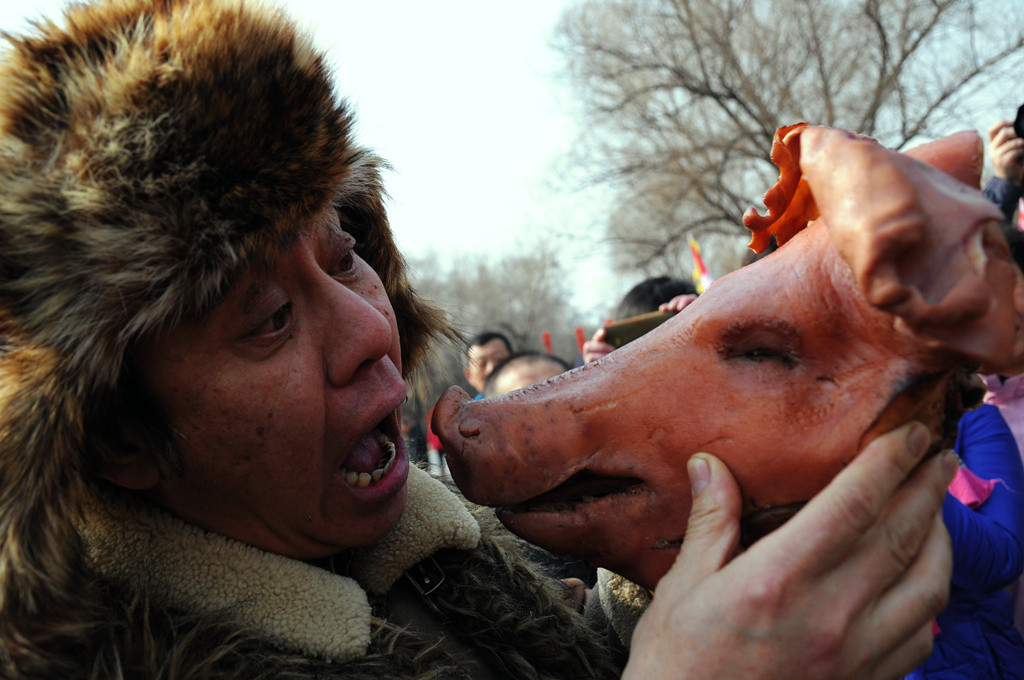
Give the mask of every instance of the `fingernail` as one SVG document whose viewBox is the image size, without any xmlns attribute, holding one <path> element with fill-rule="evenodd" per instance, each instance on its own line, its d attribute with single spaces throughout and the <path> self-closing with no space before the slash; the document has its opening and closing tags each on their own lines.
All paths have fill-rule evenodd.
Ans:
<svg viewBox="0 0 1024 680">
<path fill-rule="evenodd" d="M 942 468 L 945 478 L 947 486 L 952 481 L 959 469 L 959 459 L 956 453 L 952 450 L 947 450 L 942 453 Z"/>
<path fill-rule="evenodd" d="M 692 495 L 695 497 L 701 493 L 709 484 L 711 476 L 710 468 L 707 462 L 703 457 L 695 456 L 690 458 L 687 464 L 687 471 L 691 484 Z"/>
<path fill-rule="evenodd" d="M 913 422 L 907 437 L 907 444 L 913 454 L 918 455 L 922 455 L 930 444 L 931 440 L 931 435 L 928 429 L 922 424 L 918 422 Z"/>
</svg>

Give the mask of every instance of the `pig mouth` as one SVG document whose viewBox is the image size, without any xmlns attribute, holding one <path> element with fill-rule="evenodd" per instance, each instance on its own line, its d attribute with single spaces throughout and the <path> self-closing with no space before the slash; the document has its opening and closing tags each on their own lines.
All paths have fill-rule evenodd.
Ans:
<svg viewBox="0 0 1024 680">
<path fill-rule="evenodd" d="M 630 496 L 643 493 L 648 486 L 642 479 L 631 477 L 611 477 L 599 475 L 587 470 L 577 473 L 555 488 L 521 503 L 496 509 L 497 515 L 552 514 L 570 514 L 579 510 L 580 506 L 594 504 L 602 500 L 617 496 Z M 744 549 L 779 528 L 796 514 L 807 502 L 803 501 L 781 506 L 773 506 L 748 513 L 740 518 L 740 545 Z M 681 542 L 674 542 L 670 547 L 678 548 Z"/>
<path fill-rule="evenodd" d="M 781 526 L 796 514 L 807 502 L 803 501 L 781 506 L 777 506 L 754 511 L 743 516 L 740 521 L 740 545 L 744 548 L 748 547 Z"/>
<path fill-rule="evenodd" d="M 575 474 L 557 487 L 526 501 L 512 506 L 500 508 L 498 512 L 515 514 L 530 513 L 565 513 L 575 511 L 579 505 L 590 504 L 613 495 L 632 495 L 642 492 L 645 482 L 641 479 L 633 477 L 614 477 L 598 475 L 588 470 L 583 470 Z"/>
</svg>

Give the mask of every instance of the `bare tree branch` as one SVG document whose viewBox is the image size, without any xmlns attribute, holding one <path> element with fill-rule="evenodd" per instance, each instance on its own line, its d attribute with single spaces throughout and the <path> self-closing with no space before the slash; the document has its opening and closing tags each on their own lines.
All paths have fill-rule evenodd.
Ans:
<svg viewBox="0 0 1024 680">
<path fill-rule="evenodd" d="M 564 13 L 556 40 L 586 117 L 586 130 L 576 146 L 572 162 L 582 183 L 614 185 L 620 205 L 609 214 L 607 231 L 623 270 L 642 270 L 661 260 L 671 271 L 687 260 L 684 235 L 691 232 L 741 234 L 740 217 L 747 206 L 758 205 L 775 172 L 768 158 L 772 136 L 779 126 L 799 121 L 836 125 L 872 135 L 887 145 L 900 147 L 915 139 L 946 134 L 966 102 L 976 101 L 981 93 L 1016 87 L 1007 70 L 1024 62 L 1024 20 L 998 0 L 805 0 L 783 3 L 762 0 L 583 0 Z"/>
</svg>

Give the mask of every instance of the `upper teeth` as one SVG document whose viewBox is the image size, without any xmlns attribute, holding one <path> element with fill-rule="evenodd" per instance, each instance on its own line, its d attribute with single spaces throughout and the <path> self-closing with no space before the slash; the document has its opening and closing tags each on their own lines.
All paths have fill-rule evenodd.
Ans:
<svg viewBox="0 0 1024 680">
<path fill-rule="evenodd" d="M 384 434 L 378 430 L 374 430 L 372 434 L 380 445 L 383 453 L 379 466 L 370 473 L 350 471 L 345 468 L 340 469 L 341 474 L 347 484 L 358 487 L 366 487 L 375 482 L 394 467 L 396 449 L 395 444 Z"/>
</svg>

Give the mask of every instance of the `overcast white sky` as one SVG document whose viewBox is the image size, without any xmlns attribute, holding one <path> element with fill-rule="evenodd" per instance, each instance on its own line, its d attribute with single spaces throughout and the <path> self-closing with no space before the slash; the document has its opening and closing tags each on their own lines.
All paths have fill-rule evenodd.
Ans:
<svg viewBox="0 0 1024 680">
<path fill-rule="evenodd" d="M 316 38 L 333 58 L 340 90 L 354 104 L 359 116 L 359 137 L 391 162 L 396 170 L 387 177 L 391 219 L 400 247 L 412 257 L 432 252 L 443 258 L 456 253 L 481 252 L 513 253 L 537 244 L 551 228 L 578 233 L 591 226 L 594 202 L 553 194 L 547 186 L 551 164 L 568 149 L 575 135 L 569 94 L 556 83 L 557 57 L 548 45 L 559 16 L 569 0 L 519 0 L 513 4 L 472 0 L 334 0 L 279 0 L 295 17 L 312 29 Z M 581 241 L 566 252 L 579 307 L 601 317 L 635 281 L 614 281 L 604 276 L 603 252 Z M 0 30 L 24 29 L 26 18 L 57 16 L 64 0 L 0 1 Z"/>
</svg>

